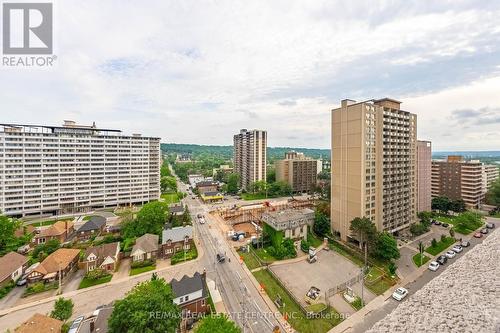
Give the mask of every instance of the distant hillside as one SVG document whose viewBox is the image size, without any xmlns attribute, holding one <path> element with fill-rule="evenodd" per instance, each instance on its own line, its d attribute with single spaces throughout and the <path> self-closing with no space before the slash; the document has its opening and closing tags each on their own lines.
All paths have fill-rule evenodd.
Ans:
<svg viewBox="0 0 500 333">
<path fill-rule="evenodd" d="M 161 147 L 162 151 L 169 153 L 190 153 L 196 160 L 196 157 L 207 154 L 216 156 L 228 160 L 232 158 L 233 154 L 233 146 L 218 146 L 208 145 L 186 144 L 177 144 L 171 143 L 163 144 L 162 142 Z M 282 158 L 285 152 L 292 150 L 302 152 L 307 156 L 318 159 L 322 157 L 325 159 L 330 159 L 330 150 L 328 149 L 295 148 L 289 147 L 267 147 L 268 161 Z"/>
</svg>

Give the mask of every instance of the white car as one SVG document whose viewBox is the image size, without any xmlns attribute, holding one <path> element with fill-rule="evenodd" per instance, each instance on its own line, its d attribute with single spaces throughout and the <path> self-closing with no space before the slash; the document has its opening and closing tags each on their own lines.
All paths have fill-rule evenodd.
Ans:
<svg viewBox="0 0 500 333">
<path fill-rule="evenodd" d="M 452 247 L 452 251 L 456 252 L 454 253 L 459 253 L 463 251 L 463 247 L 460 245 L 456 245 Z"/>
<path fill-rule="evenodd" d="M 429 264 L 428 269 L 432 271 L 437 271 L 437 270 L 439 267 L 440 266 L 438 262 L 434 261 L 433 261 Z"/>
<path fill-rule="evenodd" d="M 396 289 L 392 295 L 392 296 L 395 300 L 400 301 L 407 296 L 408 292 L 408 290 L 404 288 L 400 287 Z"/>
<path fill-rule="evenodd" d="M 445 255 L 446 255 L 447 258 L 451 259 L 455 257 L 456 255 L 456 253 L 454 251 L 450 250 L 448 251 L 447 251 Z"/>
</svg>

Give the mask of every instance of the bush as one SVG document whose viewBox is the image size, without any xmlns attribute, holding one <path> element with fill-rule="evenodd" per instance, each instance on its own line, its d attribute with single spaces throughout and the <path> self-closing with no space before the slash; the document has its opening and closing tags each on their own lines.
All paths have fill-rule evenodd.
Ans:
<svg viewBox="0 0 500 333">
<path fill-rule="evenodd" d="M 95 269 L 86 273 L 85 277 L 88 279 L 93 280 L 97 280 L 106 276 L 110 275 L 110 273 L 103 269 L 99 268 Z"/>
<path fill-rule="evenodd" d="M 174 265 L 176 264 L 184 261 L 184 259 L 187 261 L 197 258 L 198 255 L 197 250 L 194 246 L 192 248 L 184 253 L 184 251 L 180 251 L 174 254 L 171 258 L 171 264 Z"/>
<path fill-rule="evenodd" d="M 27 287 L 27 291 L 34 293 L 38 293 L 43 291 L 45 290 L 45 286 L 43 282 L 37 282 Z"/>
<path fill-rule="evenodd" d="M 388 266 L 389 274 L 390 272 L 391 276 L 394 276 L 396 273 L 397 268 L 396 264 L 392 261 L 391 261 Z"/>
<path fill-rule="evenodd" d="M 301 239 L 301 243 L 300 245 L 301 249 L 303 252 L 308 253 L 309 251 L 310 243 L 308 241 L 302 240 Z"/>
<path fill-rule="evenodd" d="M 434 237 L 431 242 L 431 246 L 435 248 L 436 246 L 437 248 L 437 241 Z"/>
<path fill-rule="evenodd" d="M 0 289 L 0 299 L 1 299 L 5 296 L 15 287 L 15 283 L 12 281 L 10 281 L 10 282 L 1 288 Z"/>
<path fill-rule="evenodd" d="M 443 234 L 441 236 L 441 242 L 444 242 L 446 240 L 446 236 L 447 235 Z"/>
<path fill-rule="evenodd" d="M 411 231 L 412 235 L 417 236 L 421 235 L 429 231 L 429 226 L 423 223 L 415 223 L 410 226 L 410 233 Z"/>
<path fill-rule="evenodd" d="M 131 263 L 131 268 L 140 268 L 144 267 L 151 266 L 155 265 L 155 261 L 150 259 L 149 260 L 137 261 Z"/>
</svg>

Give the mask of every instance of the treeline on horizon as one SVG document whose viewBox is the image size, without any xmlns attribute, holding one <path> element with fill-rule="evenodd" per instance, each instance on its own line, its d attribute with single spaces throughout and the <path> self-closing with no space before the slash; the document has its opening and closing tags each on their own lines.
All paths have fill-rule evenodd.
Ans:
<svg viewBox="0 0 500 333">
<path fill-rule="evenodd" d="M 213 155 L 225 160 L 230 160 L 233 156 L 233 146 L 200 145 L 194 144 L 189 144 L 161 143 L 161 150 L 166 153 L 189 154 L 195 159 L 198 157 L 205 155 Z M 267 147 L 267 157 L 269 161 L 283 158 L 286 151 L 287 152 L 293 150 L 304 153 L 307 156 L 317 159 L 321 158 L 330 160 L 330 149 L 297 148 L 287 147 Z"/>
</svg>

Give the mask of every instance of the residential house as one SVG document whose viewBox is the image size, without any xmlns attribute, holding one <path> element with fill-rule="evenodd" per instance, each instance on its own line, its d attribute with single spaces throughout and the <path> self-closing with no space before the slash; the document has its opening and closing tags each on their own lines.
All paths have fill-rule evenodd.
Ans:
<svg viewBox="0 0 500 333">
<path fill-rule="evenodd" d="M 35 227 L 32 225 L 24 225 L 22 226 L 21 226 L 17 229 L 16 230 L 14 235 L 19 238 L 20 237 L 24 236 L 26 234 L 33 235 L 35 232 Z"/>
<path fill-rule="evenodd" d="M 200 195 L 204 194 L 208 192 L 217 192 L 218 190 L 218 183 L 213 181 L 201 181 L 196 184 L 196 187 Z"/>
<path fill-rule="evenodd" d="M 193 231 L 194 230 L 192 226 L 180 226 L 169 229 L 164 229 L 162 233 L 162 238 L 161 253 L 164 258 L 169 258 L 177 252 L 190 249 L 194 246 Z"/>
<path fill-rule="evenodd" d="M 52 318 L 48 316 L 36 313 L 17 328 L 15 329 L 15 333 L 61 333 L 63 322 L 59 320 Z"/>
<path fill-rule="evenodd" d="M 180 204 L 175 204 L 169 205 L 169 211 L 171 215 L 178 216 L 182 215 L 184 212 L 184 206 L 181 202 Z"/>
<path fill-rule="evenodd" d="M 91 216 L 89 220 L 82 225 L 77 231 L 77 236 L 78 240 L 83 241 L 91 239 L 94 236 L 98 236 L 103 232 L 106 225 L 106 218 L 101 216 Z"/>
<path fill-rule="evenodd" d="M 144 234 L 144 235 L 136 239 L 135 245 L 133 247 L 131 253 L 132 261 L 137 262 L 147 260 L 154 260 L 157 258 L 157 254 L 159 245 L 159 236 L 154 234 Z"/>
<path fill-rule="evenodd" d="M 119 261 L 120 245 L 119 241 L 114 243 L 102 244 L 103 245 L 88 248 L 85 253 L 83 258 L 82 263 L 86 272 L 88 272 L 98 268 L 102 269 L 111 273 L 117 269 Z"/>
<path fill-rule="evenodd" d="M 91 316 L 87 318 L 82 322 L 78 328 L 75 333 L 108 333 L 108 320 L 111 315 L 113 311 L 113 306 L 106 306 L 95 311 Z"/>
<path fill-rule="evenodd" d="M 68 275 L 73 271 L 76 270 L 80 254 L 80 250 L 78 249 L 60 248 L 51 254 L 29 273 L 27 279 L 29 284 L 40 281 L 47 282 L 51 282 L 57 280 L 59 277 L 59 273 L 62 278 Z"/>
<path fill-rule="evenodd" d="M 308 208 L 302 209 L 288 209 L 279 211 L 263 212 L 261 219 L 266 225 L 277 231 L 283 232 L 284 238 L 299 239 L 307 240 L 307 230 L 308 226 L 312 226 L 314 221 L 314 211 Z"/>
<path fill-rule="evenodd" d="M 36 233 L 33 239 L 33 243 L 36 245 L 43 244 L 51 240 L 56 239 L 61 243 L 65 243 L 74 232 L 74 225 L 73 221 L 69 220 L 65 220 L 63 221 L 58 221 L 51 225 L 47 227 L 42 227 L 38 233 Z"/>
<path fill-rule="evenodd" d="M 24 256 L 15 252 L 10 252 L 0 258 L 0 288 L 6 285 L 12 281 L 17 281 L 21 277 L 27 266 L 28 261 L 27 257 Z"/>
<path fill-rule="evenodd" d="M 206 273 L 201 274 L 197 272 L 191 277 L 185 275 L 179 280 L 174 279 L 171 281 L 171 285 L 174 296 L 173 302 L 181 307 L 182 311 L 183 317 L 196 317 L 210 312 L 210 306 L 208 300 L 209 294 L 206 285 Z"/>
</svg>

